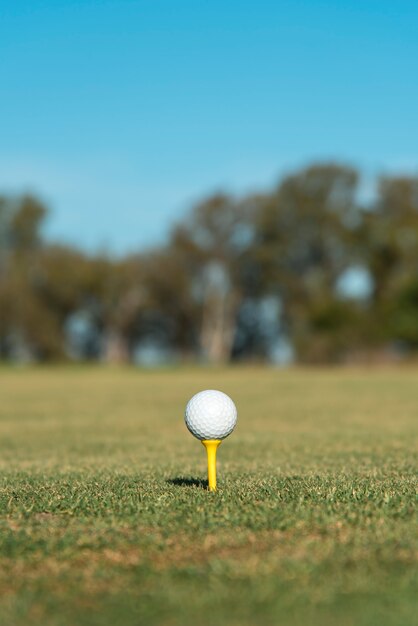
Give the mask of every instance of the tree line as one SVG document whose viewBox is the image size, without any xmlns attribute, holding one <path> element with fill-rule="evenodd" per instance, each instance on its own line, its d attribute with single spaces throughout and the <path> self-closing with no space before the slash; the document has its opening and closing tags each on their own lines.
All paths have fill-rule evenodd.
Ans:
<svg viewBox="0 0 418 626">
<path fill-rule="evenodd" d="M 75 248 L 46 240 L 41 234 L 48 210 L 37 197 L 0 195 L 0 359 L 49 361 L 67 359 L 130 362 L 151 354 L 163 360 L 221 362 L 248 360 L 312 363 L 342 362 L 377 355 L 413 356 L 418 349 L 418 178 L 410 176 L 384 176 L 376 181 L 376 192 L 367 201 L 362 198 L 360 174 L 355 169 L 334 163 L 313 165 L 283 177 L 274 189 L 241 197 L 218 193 L 199 201 L 171 230 L 167 245 L 117 259 L 105 254 L 92 255 Z"/>
</svg>

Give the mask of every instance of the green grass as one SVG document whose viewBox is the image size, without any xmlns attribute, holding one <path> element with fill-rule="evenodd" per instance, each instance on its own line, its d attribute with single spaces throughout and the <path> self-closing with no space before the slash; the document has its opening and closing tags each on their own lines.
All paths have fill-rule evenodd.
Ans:
<svg viewBox="0 0 418 626">
<path fill-rule="evenodd" d="M 418 370 L 368 370 L 279 371 L 264 369 L 187 370 L 155 372 L 128 370 L 70 369 L 0 370 L 0 624 L 7 626 L 155 626 L 226 626 L 272 625 L 297 626 L 412 626 L 418 623 L 418 547 L 417 498 Z M 205 491 L 205 449 L 185 431 L 182 414 L 186 400 L 202 388 L 220 388 L 235 398 L 240 415 L 236 431 L 218 450 L 218 493 Z"/>
</svg>

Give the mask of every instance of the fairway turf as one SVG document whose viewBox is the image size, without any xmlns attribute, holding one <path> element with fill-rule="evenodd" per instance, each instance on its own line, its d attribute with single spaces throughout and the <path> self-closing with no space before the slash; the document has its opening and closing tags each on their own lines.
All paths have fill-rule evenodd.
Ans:
<svg viewBox="0 0 418 626">
<path fill-rule="evenodd" d="M 282 371 L 257 368 L 159 371 L 64 368 L 60 369 L 0 369 L 0 624 L 6 626 L 192 626 L 243 626 L 258 625 L 309 626 L 413 626 L 418 623 L 418 537 L 417 496 L 418 370 L 306 370 Z M 205 449 L 187 432 L 183 420 L 184 403 L 197 391 L 207 388 L 222 389 L 236 401 L 239 426 L 218 450 L 218 493 L 206 492 Z"/>
</svg>

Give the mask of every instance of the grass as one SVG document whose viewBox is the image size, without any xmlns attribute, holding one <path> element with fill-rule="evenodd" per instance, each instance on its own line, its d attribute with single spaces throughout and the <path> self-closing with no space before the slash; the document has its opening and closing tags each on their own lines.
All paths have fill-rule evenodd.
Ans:
<svg viewBox="0 0 418 626">
<path fill-rule="evenodd" d="M 66 368 L 62 369 L 0 370 L 0 624 L 7 626 L 155 626 L 220 626 L 281 625 L 290 626 L 411 626 L 418 624 L 417 413 L 418 370 L 300 370 L 284 372 L 265 369 L 151 371 Z M 218 493 L 205 491 L 205 450 L 185 429 L 181 413 L 188 398 L 202 388 L 220 388 L 235 398 L 239 412 L 238 430 L 218 449 Z"/>
</svg>

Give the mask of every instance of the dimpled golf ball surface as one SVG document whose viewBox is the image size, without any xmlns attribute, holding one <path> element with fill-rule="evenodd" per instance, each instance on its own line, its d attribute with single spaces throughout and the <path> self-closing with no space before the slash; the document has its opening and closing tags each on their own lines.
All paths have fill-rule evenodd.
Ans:
<svg viewBox="0 0 418 626">
<path fill-rule="evenodd" d="M 215 390 L 205 390 L 194 395 L 187 404 L 185 412 L 185 419 L 186 425 L 190 432 L 197 438 L 201 440 L 216 439 L 224 439 L 231 433 L 235 426 L 237 421 L 237 411 L 234 403 L 229 396 L 222 392 Z"/>
</svg>

